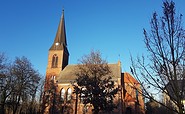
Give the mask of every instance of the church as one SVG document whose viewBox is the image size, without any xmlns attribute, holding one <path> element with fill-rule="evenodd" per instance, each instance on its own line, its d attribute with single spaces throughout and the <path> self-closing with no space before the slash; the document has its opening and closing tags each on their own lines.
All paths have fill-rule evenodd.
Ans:
<svg viewBox="0 0 185 114">
<path fill-rule="evenodd" d="M 74 71 L 77 66 L 78 65 L 70 65 L 69 62 L 69 51 L 67 47 L 67 39 L 65 27 L 64 11 L 63 10 L 62 14 L 58 27 L 56 34 L 56 36 L 53 43 L 49 49 L 48 57 L 48 61 L 45 80 L 46 80 L 44 90 L 45 90 L 43 103 L 44 111 L 42 111 L 46 114 L 84 114 L 82 113 L 88 114 L 92 114 L 92 107 L 91 105 L 84 107 L 84 105 L 80 102 L 80 98 L 76 99 L 76 94 L 73 93 L 74 89 L 73 88 L 72 82 L 74 82 L 76 78 Z M 109 67 L 112 72 L 112 78 L 115 82 L 115 86 L 119 88 L 119 90 L 117 94 L 114 99 L 114 100 L 117 104 L 117 108 L 111 113 L 113 114 L 121 114 L 125 113 L 132 114 L 144 114 L 144 101 L 142 95 L 142 91 L 140 85 L 140 83 L 133 77 L 128 73 L 123 73 L 121 70 L 121 63 L 119 60 L 117 63 L 111 64 L 107 63 Z M 70 54 L 74 57 L 76 55 Z"/>
</svg>

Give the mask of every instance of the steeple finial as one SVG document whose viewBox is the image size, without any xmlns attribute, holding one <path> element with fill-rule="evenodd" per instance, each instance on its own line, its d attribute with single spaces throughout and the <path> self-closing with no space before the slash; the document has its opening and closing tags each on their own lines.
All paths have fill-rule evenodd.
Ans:
<svg viewBox="0 0 185 114">
<path fill-rule="evenodd" d="M 64 5 L 62 8 L 62 13 L 64 13 Z"/>
<path fill-rule="evenodd" d="M 62 18 L 64 18 L 64 6 L 62 9 Z"/>
</svg>

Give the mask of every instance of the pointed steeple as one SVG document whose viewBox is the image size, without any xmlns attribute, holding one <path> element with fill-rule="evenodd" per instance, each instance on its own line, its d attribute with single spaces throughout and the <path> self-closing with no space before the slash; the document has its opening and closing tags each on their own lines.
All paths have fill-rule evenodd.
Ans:
<svg viewBox="0 0 185 114">
<path fill-rule="evenodd" d="M 62 50 L 67 49 L 67 47 L 66 35 L 65 26 L 64 15 L 64 11 L 63 9 L 62 14 L 58 28 L 54 42 L 51 47 L 50 50 Z"/>
</svg>

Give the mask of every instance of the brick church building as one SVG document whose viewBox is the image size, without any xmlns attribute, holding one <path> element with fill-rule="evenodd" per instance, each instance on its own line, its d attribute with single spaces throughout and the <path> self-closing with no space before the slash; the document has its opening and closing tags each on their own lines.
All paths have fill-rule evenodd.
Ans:
<svg viewBox="0 0 185 114">
<path fill-rule="evenodd" d="M 80 102 L 80 98 L 76 99 L 76 94 L 73 93 L 74 88 L 73 90 L 72 82 L 74 82 L 76 78 L 76 76 L 74 70 L 76 69 L 77 65 L 72 65 L 68 64 L 69 58 L 69 52 L 67 46 L 67 40 L 65 28 L 64 14 L 63 10 L 62 16 L 59 23 L 55 39 L 49 50 L 48 59 L 48 63 L 46 71 L 46 78 L 44 98 L 44 113 L 47 114 L 81 114 L 85 113 L 87 114 L 91 114 L 92 112 L 92 106 L 90 105 L 84 107 L 84 105 Z M 143 98 L 141 94 L 141 88 L 139 82 L 135 79 L 128 73 L 122 73 L 121 68 L 121 62 L 119 61 L 116 63 L 112 64 L 108 64 L 112 72 L 112 80 L 114 80 L 115 84 L 115 86 L 119 88 L 119 90 L 117 94 L 114 99 L 115 104 L 116 102 L 117 108 L 111 113 L 116 114 L 121 114 L 125 113 L 132 114 L 144 114 L 144 102 Z M 75 55 L 70 54 L 74 57 Z"/>
</svg>

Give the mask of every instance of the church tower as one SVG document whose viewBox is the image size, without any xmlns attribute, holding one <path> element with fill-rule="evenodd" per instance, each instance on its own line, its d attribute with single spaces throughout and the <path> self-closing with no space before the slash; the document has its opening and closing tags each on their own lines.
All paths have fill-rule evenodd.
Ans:
<svg viewBox="0 0 185 114">
<path fill-rule="evenodd" d="M 67 48 L 66 33 L 65 28 L 64 13 L 64 9 L 62 13 L 62 14 L 58 28 L 56 35 L 56 36 L 52 45 L 49 50 L 48 59 L 48 63 L 46 73 L 46 77 L 47 79 L 51 79 L 51 77 L 55 77 L 59 75 L 60 71 L 61 71 L 68 65 L 69 53 Z"/>
</svg>

